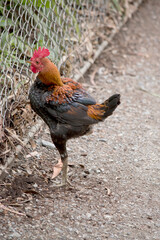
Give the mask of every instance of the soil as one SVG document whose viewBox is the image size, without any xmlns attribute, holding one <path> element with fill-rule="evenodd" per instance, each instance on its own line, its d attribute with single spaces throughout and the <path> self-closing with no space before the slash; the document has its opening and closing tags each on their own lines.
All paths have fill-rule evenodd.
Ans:
<svg viewBox="0 0 160 240">
<path fill-rule="evenodd" d="M 160 240 L 160 206 L 159 202 L 160 196 L 160 166 L 159 162 L 160 154 L 160 69 L 160 30 L 159 26 L 160 18 L 160 0 L 152 1 L 145 1 L 131 20 L 127 23 L 105 51 L 101 55 L 81 81 L 91 94 L 100 102 L 115 93 L 121 93 L 121 105 L 116 109 L 115 113 L 104 122 L 95 126 L 92 134 L 68 142 L 69 166 L 68 176 L 74 187 L 55 187 L 55 181 L 61 180 L 59 176 L 57 180 L 51 181 L 52 167 L 58 157 L 58 152 L 54 149 L 47 148 L 39 145 L 40 139 L 51 141 L 47 127 L 43 127 L 42 131 L 34 138 L 29 146 L 31 156 L 22 153 L 21 159 L 16 159 L 10 173 L 0 185 L 1 190 L 0 203 L 11 209 L 26 214 L 25 217 L 0 208 L 0 239 L 46 240 L 80 240 L 101 240 L 105 239 L 112 240 L 130 240 L 134 239 L 143 240 Z"/>
</svg>

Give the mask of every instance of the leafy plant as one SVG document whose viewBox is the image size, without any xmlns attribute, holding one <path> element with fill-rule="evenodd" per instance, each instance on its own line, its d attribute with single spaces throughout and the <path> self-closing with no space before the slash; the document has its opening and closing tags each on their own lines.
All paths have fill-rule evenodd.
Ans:
<svg viewBox="0 0 160 240">
<path fill-rule="evenodd" d="M 45 46 L 49 48 L 51 53 L 51 58 L 55 60 L 59 59 L 61 50 L 62 52 L 66 51 L 64 44 L 63 35 L 65 39 L 68 33 L 68 28 L 74 29 L 76 33 L 78 39 L 80 39 L 80 31 L 79 26 L 76 19 L 74 15 L 66 3 L 62 0 L 57 1 L 55 0 L 48 1 L 38 0 L 7 0 L 5 6 L 3 2 L 4 1 L 0 1 L 0 30 L 1 34 L 0 39 L 0 59 L 3 65 L 9 66 L 12 63 L 16 64 L 16 60 L 19 63 L 25 64 L 25 58 L 31 57 L 33 50 L 40 46 Z M 66 23 L 65 24 L 64 14 L 66 18 L 68 17 L 72 20 Z M 63 15 L 59 13 L 63 11 Z M 68 40 L 70 37 L 68 35 Z"/>
</svg>

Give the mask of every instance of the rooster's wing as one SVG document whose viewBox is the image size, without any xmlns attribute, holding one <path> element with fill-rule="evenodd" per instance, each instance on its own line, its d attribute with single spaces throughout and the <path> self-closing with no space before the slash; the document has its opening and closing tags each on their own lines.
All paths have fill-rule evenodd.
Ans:
<svg viewBox="0 0 160 240">
<path fill-rule="evenodd" d="M 62 104 L 57 103 L 59 102 L 52 101 L 46 102 L 45 105 L 47 111 L 53 119 L 60 123 L 68 124 L 74 126 L 80 126 L 93 124 L 97 122 L 96 120 L 88 116 L 87 111 L 88 113 L 88 106 L 96 104 L 96 102 L 88 93 L 83 90 L 77 90 L 72 96 L 72 97 Z"/>
</svg>

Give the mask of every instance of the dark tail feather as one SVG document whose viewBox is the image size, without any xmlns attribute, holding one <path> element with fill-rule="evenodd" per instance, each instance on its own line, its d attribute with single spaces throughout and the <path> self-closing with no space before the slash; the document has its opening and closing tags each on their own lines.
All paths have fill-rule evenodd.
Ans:
<svg viewBox="0 0 160 240">
<path fill-rule="evenodd" d="M 116 94 L 112 96 L 103 103 L 101 104 L 97 104 L 88 106 L 88 111 L 87 113 L 90 118 L 94 119 L 94 122 L 91 123 L 96 123 L 100 121 L 102 121 L 113 113 L 113 112 L 120 103 L 120 94 Z"/>
<path fill-rule="evenodd" d="M 113 95 L 102 104 L 105 106 L 105 112 L 103 116 L 103 119 L 107 118 L 108 116 L 112 115 L 113 112 L 117 107 L 120 103 L 120 94 L 115 94 Z"/>
</svg>

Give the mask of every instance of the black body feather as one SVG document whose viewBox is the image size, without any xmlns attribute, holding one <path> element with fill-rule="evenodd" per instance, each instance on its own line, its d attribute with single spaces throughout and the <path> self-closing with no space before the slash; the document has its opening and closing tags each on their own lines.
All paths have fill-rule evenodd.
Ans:
<svg viewBox="0 0 160 240">
<path fill-rule="evenodd" d="M 83 135 L 90 131 L 91 125 L 96 123 L 100 121 L 90 117 L 87 113 L 89 105 L 93 105 L 97 103 L 93 98 L 82 89 L 75 90 L 71 98 L 67 99 L 65 103 L 60 104 L 56 101 L 51 101 L 47 102 L 46 99 L 53 91 L 49 91 L 47 86 L 45 85 L 37 78 L 32 86 L 30 90 L 29 97 L 32 109 L 45 121 L 48 126 L 50 130 L 52 140 L 55 145 L 60 153 L 62 158 L 67 155 L 66 148 L 66 141 L 71 138 L 78 137 Z M 103 103 L 106 107 L 106 110 L 101 120 L 104 120 L 107 116 L 111 115 L 120 102 L 120 95 L 116 94 L 111 97 Z"/>
</svg>

